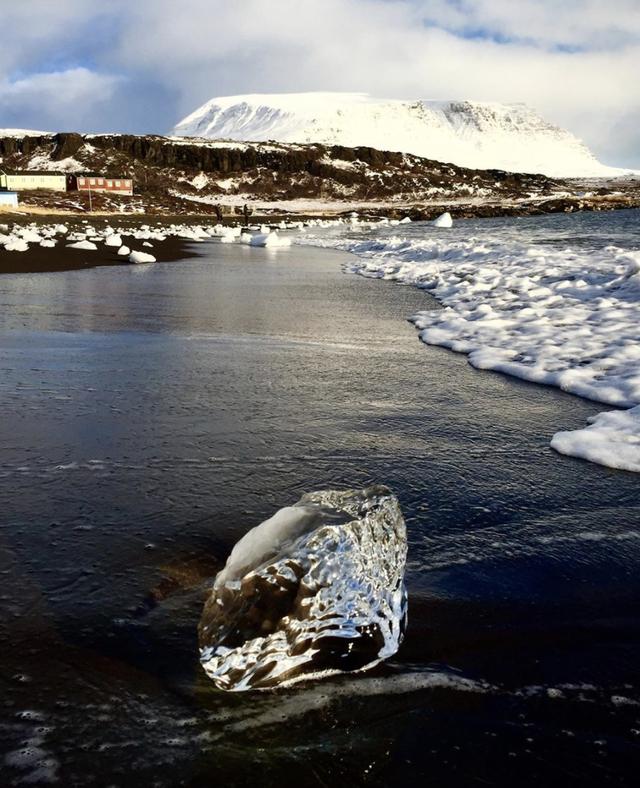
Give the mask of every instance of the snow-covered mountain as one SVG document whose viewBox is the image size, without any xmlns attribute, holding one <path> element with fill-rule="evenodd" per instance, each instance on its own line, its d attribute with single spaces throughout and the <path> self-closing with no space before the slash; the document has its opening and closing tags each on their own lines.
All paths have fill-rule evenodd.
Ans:
<svg viewBox="0 0 640 788">
<path fill-rule="evenodd" d="M 400 151 L 476 169 L 494 168 L 517 172 L 539 172 L 552 176 L 612 176 L 624 172 L 600 163 L 583 143 L 571 133 L 546 121 L 528 106 L 468 101 L 410 101 L 377 99 L 361 93 L 300 93 L 296 94 L 260 94 L 213 98 L 181 121 L 173 131 L 174 135 L 252 141 L 272 140 L 303 143 L 314 142 L 350 146 L 367 146 L 385 150 Z"/>
</svg>

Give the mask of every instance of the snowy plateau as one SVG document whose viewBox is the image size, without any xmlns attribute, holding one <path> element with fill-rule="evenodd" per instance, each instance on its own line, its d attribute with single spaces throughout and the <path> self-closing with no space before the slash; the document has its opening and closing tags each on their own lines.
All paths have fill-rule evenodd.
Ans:
<svg viewBox="0 0 640 788">
<path fill-rule="evenodd" d="M 585 145 L 570 132 L 548 122 L 527 106 L 469 101 L 410 101 L 377 99 L 363 93 L 324 93 L 258 94 L 213 98 L 177 124 L 172 134 L 178 136 L 247 141 L 267 141 L 374 147 L 380 150 L 397 151 L 475 169 L 500 169 L 513 172 L 540 173 L 554 177 L 620 176 L 625 172 L 600 163 Z"/>
</svg>

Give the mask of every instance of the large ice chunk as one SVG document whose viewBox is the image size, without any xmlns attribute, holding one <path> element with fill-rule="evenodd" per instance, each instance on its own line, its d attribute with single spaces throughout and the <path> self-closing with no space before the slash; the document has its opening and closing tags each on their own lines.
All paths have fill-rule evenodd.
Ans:
<svg viewBox="0 0 640 788">
<path fill-rule="evenodd" d="M 199 628 L 201 663 L 218 688 L 235 691 L 264 689 L 348 671 L 363 670 L 395 654 L 402 640 L 407 620 L 407 598 L 404 580 L 407 548 L 405 523 L 396 497 L 385 486 L 373 486 L 362 490 L 324 491 L 305 494 L 297 504 L 285 508 L 249 532 L 236 544 L 223 570 L 217 576 L 205 606 Z"/>
<path fill-rule="evenodd" d="M 88 240 L 81 240 L 73 243 L 67 244 L 67 248 L 71 248 L 86 251 L 96 251 L 98 247 L 97 247 L 95 243 Z"/>
<path fill-rule="evenodd" d="M 132 251 L 129 255 L 129 262 L 135 264 L 156 263 L 156 258 L 151 254 L 139 251 Z"/>
<path fill-rule="evenodd" d="M 445 212 L 439 216 L 433 221 L 433 225 L 437 227 L 446 228 L 451 228 L 453 225 L 453 220 L 449 212 Z"/>
<path fill-rule="evenodd" d="M 249 240 L 249 245 L 253 246 L 274 248 L 291 246 L 291 239 L 280 237 L 276 231 L 269 231 L 267 227 L 267 232 L 262 232 L 252 235 Z"/>
</svg>

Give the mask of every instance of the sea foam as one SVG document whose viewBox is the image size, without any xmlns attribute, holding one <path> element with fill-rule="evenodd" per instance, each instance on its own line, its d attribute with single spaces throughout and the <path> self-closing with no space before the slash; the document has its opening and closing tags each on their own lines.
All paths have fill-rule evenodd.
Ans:
<svg viewBox="0 0 640 788">
<path fill-rule="evenodd" d="M 348 265 L 348 270 L 366 276 L 396 281 L 427 289 L 444 307 L 424 310 L 411 317 L 424 342 L 467 354 L 473 367 L 501 372 L 532 382 L 555 386 L 573 394 L 628 411 L 600 414 L 587 429 L 556 433 L 550 445 L 557 451 L 619 469 L 640 471 L 640 406 L 640 359 L 640 252 L 611 245 L 602 249 L 562 248 L 504 238 L 445 236 L 439 230 L 425 229 L 425 236 L 397 236 L 364 240 L 316 237 L 311 242 L 352 251 L 358 257 Z"/>
</svg>

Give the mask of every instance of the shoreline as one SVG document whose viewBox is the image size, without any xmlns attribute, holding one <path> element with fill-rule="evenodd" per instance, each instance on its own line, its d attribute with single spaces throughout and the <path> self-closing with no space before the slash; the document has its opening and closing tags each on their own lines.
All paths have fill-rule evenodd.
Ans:
<svg viewBox="0 0 640 788">
<path fill-rule="evenodd" d="M 619 418 L 602 412 L 595 417 L 595 423 L 580 430 L 566 431 L 558 429 L 549 443 L 557 451 L 624 471 L 640 472 L 640 456 L 624 444 L 640 431 L 640 412 L 636 412 L 637 397 L 631 390 L 626 398 L 615 388 L 615 397 L 597 382 L 601 377 L 595 372 L 593 381 L 585 377 L 591 368 L 588 364 L 581 366 L 569 358 L 567 367 L 561 363 L 559 373 L 554 367 L 541 369 L 538 364 L 519 363 L 518 347 L 520 326 L 511 314 L 514 347 L 505 337 L 496 335 L 484 350 L 485 342 L 473 338 L 473 330 L 485 324 L 478 318 L 486 316 L 473 313 L 467 322 L 465 308 L 455 329 L 426 312 L 411 317 L 423 342 L 465 353 L 472 367 L 504 373 L 509 376 L 555 387 L 610 408 L 622 408 L 624 423 L 612 425 L 611 421 Z M 43 225 L 41 237 L 37 231 L 39 225 L 30 222 L 24 229 L 25 251 L 0 252 L 0 273 L 26 274 L 73 270 L 114 265 L 118 266 L 160 262 L 175 262 L 200 256 L 193 245 L 204 241 L 232 242 L 237 248 L 249 245 L 246 236 L 239 238 L 240 231 L 236 222 L 237 235 L 221 225 L 190 223 L 170 224 L 156 221 L 155 225 L 144 224 L 140 217 L 136 226 L 111 226 L 106 219 L 96 218 L 91 224 L 87 219 L 76 225 Z M 260 246 L 271 245 L 272 235 L 275 247 L 291 245 L 291 239 L 277 236 L 276 229 L 296 231 L 304 226 L 312 230 L 339 226 L 346 229 L 352 225 L 340 218 L 336 220 L 316 220 L 250 225 L 249 229 Z M 359 256 L 356 242 L 342 247 L 345 252 L 353 253 L 361 261 L 351 266 L 352 272 L 370 274 L 412 283 L 414 274 L 390 271 L 382 255 L 379 260 Z M 438 274 L 431 270 L 429 260 L 413 259 L 411 250 L 402 260 L 408 271 L 416 269 L 420 284 L 430 277 L 430 288 L 441 306 L 453 306 L 438 297 Z M 622 253 L 620 260 L 614 254 L 607 264 L 617 271 L 618 284 L 629 282 L 636 269 Z M 464 269 L 467 254 L 477 264 L 475 252 L 462 245 L 455 230 L 446 230 L 448 240 L 458 244 L 459 261 Z M 397 220 L 391 223 L 357 222 L 352 226 L 363 229 L 412 227 L 413 223 L 403 224 Z M 561 282 L 557 292 L 544 287 L 539 291 L 561 301 L 566 295 L 563 287 L 570 287 L 571 274 L 569 270 L 567 282 Z M 320 239 L 299 235 L 300 245 L 324 247 Z M 67 242 L 87 238 L 84 248 L 74 248 Z M 109 236 L 117 237 L 116 244 L 126 248 L 124 253 L 108 243 Z M 464 289 L 468 284 L 463 270 L 457 287 Z M 493 262 L 483 257 L 481 269 L 484 273 Z M 449 275 L 456 276 L 458 265 L 454 260 Z M 423 234 L 427 244 L 430 226 L 425 225 Z M 538 278 L 546 276 L 544 266 L 538 271 Z M 474 302 L 474 292 L 469 292 L 467 301 Z M 485 309 L 490 318 L 493 312 L 488 304 Z M 494 293 L 496 280 L 492 279 L 490 290 Z M 570 298 L 566 307 L 577 308 Z M 577 311 L 588 309 L 588 300 Z M 389 240 L 392 251 L 395 240 L 392 236 Z M 520 351 L 528 354 L 526 342 Z M 561 259 L 554 259 L 554 265 L 561 265 Z M 558 284 L 554 279 L 550 286 L 555 289 Z M 526 248 L 518 252 L 526 258 Z M 534 264 L 533 258 L 527 258 L 530 266 Z M 520 262 L 512 260 L 510 264 L 518 266 Z M 611 291 L 605 288 L 607 296 L 611 298 Z M 593 337 L 599 337 L 597 328 Z"/>
<path fill-rule="evenodd" d="M 519 245 L 510 249 L 507 238 L 494 247 L 484 237 L 479 248 L 474 237 L 460 237 L 452 229 L 446 243 L 447 255 L 432 254 L 441 239 L 422 238 L 422 249 L 395 237 L 355 240 L 328 246 L 355 255 L 356 262 L 345 267 L 347 271 L 370 278 L 388 280 L 427 291 L 441 308 L 421 310 L 410 317 L 422 343 L 464 355 L 471 367 L 563 391 L 602 408 L 582 428 L 566 430 L 561 423 L 548 442 L 556 452 L 626 473 L 640 473 L 640 388 L 636 384 L 636 352 L 637 322 L 631 309 L 638 309 L 637 289 L 640 264 L 633 249 L 619 247 L 611 239 L 611 224 L 605 237 L 610 245 L 582 251 L 550 246 L 541 254 L 530 254 L 536 238 L 527 239 L 526 226 L 518 233 Z M 617 340 L 610 336 L 610 326 L 615 322 Z M 582 336 L 583 347 L 576 347 L 575 335 Z M 621 303 L 627 318 L 619 317 Z M 605 298 L 608 306 L 600 308 Z"/>
<path fill-rule="evenodd" d="M 8 720 L 22 710 L 41 709 L 55 734 L 44 745 L 59 762 L 62 784 L 80 772 L 87 780 L 157 782 L 160 768 L 167 786 L 189 773 L 195 780 L 237 781 L 261 747 L 273 780 L 308 762 L 310 749 L 366 767 L 388 744 L 388 731 L 419 731 L 433 723 L 435 741 L 472 742 L 468 751 L 482 778 L 513 780 L 514 760 L 491 731 L 517 727 L 525 738 L 537 724 L 533 758 L 548 763 L 550 746 L 566 746 L 557 728 L 581 726 L 588 692 L 591 725 L 599 736 L 615 735 L 614 761 L 632 736 L 620 737 L 621 718 L 637 707 L 610 703 L 611 695 L 636 701 L 639 692 L 624 687 L 636 674 L 637 646 L 630 628 L 640 576 L 635 546 L 637 479 L 557 456 L 542 439 L 559 420 L 579 427 L 594 410 L 588 402 L 499 375 L 480 375 L 456 354 L 422 346 L 404 317 L 433 303 L 425 291 L 343 274 L 342 253 L 303 247 L 275 258 L 267 249 L 208 243 L 187 271 L 174 266 L 121 276 L 123 272 L 2 279 L 5 324 L 4 424 L 8 440 L 3 470 L 7 501 L 7 647 L 2 655 L 4 676 L 27 675 L 32 681 L 8 681 L 1 705 Z M 243 533 L 307 490 L 367 486 L 374 479 L 385 483 L 400 497 L 410 533 L 410 623 L 401 653 L 376 671 L 281 693 L 262 693 L 239 705 L 237 697 L 214 695 L 216 718 L 211 718 L 211 688 L 200 672 L 195 631 L 202 607 L 200 578 L 212 576 Z M 303 703 L 304 718 L 287 713 L 300 708 L 301 693 L 328 699 L 318 710 Z M 164 602 L 161 592 L 196 572 L 194 582 Z M 18 749 L 28 733 L 12 727 L 6 747 Z M 165 742 L 186 733 L 192 745 L 167 749 Z M 326 715 L 345 722 L 327 739 Z M 482 681 L 487 692 L 469 693 L 469 680 Z M 158 605 L 140 617 L 151 591 Z M 615 646 L 613 670 L 601 654 Z M 435 777 L 446 784 L 447 765 Z M 579 754 L 594 751 L 590 738 Z M 158 765 L 160 750 L 171 759 Z M 602 620 L 615 622 L 603 633 Z"/>
<path fill-rule="evenodd" d="M 214 220 L 224 224 L 232 224 L 242 221 L 241 207 L 246 203 L 250 208 L 252 221 L 308 220 L 346 216 L 353 212 L 394 218 L 407 215 L 416 220 L 430 221 L 447 210 L 456 218 L 497 218 L 501 216 L 523 216 L 582 211 L 587 212 L 631 209 L 640 207 L 640 190 L 627 193 L 623 192 L 584 196 L 579 194 L 563 193 L 517 199 L 495 201 L 484 199 L 475 201 L 447 200 L 425 203 L 418 201 L 383 201 L 302 199 L 266 201 L 249 197 L 233 204 L 234 213 L 224 212 L 221 219 L 217 219 L 214 209 L 215 204 L 229 208 L 224 201 L 191 200 L 192 205 L 199 205 L 203 209 L 180 213 L 173 211 L 99 211 L 70 210 L 25 204 L 17 208 L 0 207 L 0 223 L 39 221 L 49 218 L 64 218 L 82 221 L 105 220 L 164 222 L 172 219 L 185 223 Z"/>
<path fill-rule="evenodd" d="M 414 222 L 432 221 L 444 212 L 452 213 L 454 221 L 460 219 L 522 218 L 563 213 L 582 213 L 632 210 L 640 205 L 629 204 L 629 198 L 623 196 L 616 198 L 607 195 L 599 198 L 571 199 L 565 198 L 540 202 L 495 205 L 490 203 L 479 205 L 441 203 L 427 208 L 418 207 L 380 206 L 375 203 L 361 204 L 357 213 L 365 220 L 408 217 Z M 96 213 L 92 214 L 51 212 L 44 213 L 0 212 L 0 231 L 12 224 L 16 227 L 34 226 L 39 227 L 64 221 L 72 232 L 86 232 L 89 228 L 99 233 L 114 223 L 116 233 L 122 236 L 123 243 L 132 249 L 141 242 L 127 231 L 151 227 L 160 232 L 175 226 L 188 228 L 211 223 L 214 217 L 210 214 L 174 215 L 118 214 Z M 50 248 L 33 245 L 23 252 L 8 251 L 0 246 L 0 274 L 32 273 L 74 270 L 112 265 L 130 265 L 128 258 L 118 256 L 115 248 L 100 246 L 97 252 L 73 249 L 61 243 Z M 274 227 L 282 222 L 299 223 L 346 219 L 352 212 L 352 206 L 332 203 L 332 211 L 297 213 L 283 211 L 276 213 L 255 213 L 251 215 L 251 224 L 262 224 Z M 166 263 L 194 257 L 197 253 L 188 246 L 198 240 L 169 236 L 162 240 L 154 240 L 152 252 L 157 262 Z M 225 227 L 238 227 L 242 225 L 240 217 L 225 216 L 218 224 Z M 118 226 L 126 225 L 126 229 L 119 230 Z"/>
<path fill-rule="evenodd" d="M 52 248 L 44 248 L 37 246 L 30 246 L 26 252 L 10 252 L 0 253 L 0 274 L 18 274 L 47 273 L 80 270 L 109 266 L 134 266 L 127 257 L 119 257 L 116 249 L 103 246 L 97 251 L 85 251 L 59 245 Z M 155 241 L 152 251 L 157 263 L 167 263 L 190 259 L 198 255 L 188 247 L 194 242 L 168 237 L 165 241 Z M 127 245 L 135 243 L 132 237 L 123 234 L 122 238 Z"/>
</svg>

